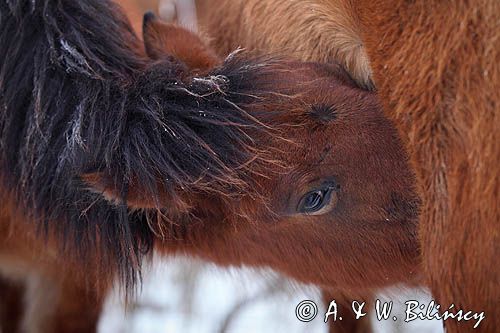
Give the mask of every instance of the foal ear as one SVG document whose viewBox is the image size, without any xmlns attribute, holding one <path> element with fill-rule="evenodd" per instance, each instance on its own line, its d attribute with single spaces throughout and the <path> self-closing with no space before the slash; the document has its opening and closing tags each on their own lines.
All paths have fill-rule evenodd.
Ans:
<svg viewBox="0 0 500 333">
<path fill-rule="evenodd" d="M 128 206 L 132 208 L 152 208 L 143 206 L 145 205 L 151 205 L 146 203 L 146 200 L 141 200 L 141 195 L 131 183 L 128 187 L 127 192 L 124 198 L 121 191 L 111 178 L 103 173 L 97 172 L 95 173 L 88 173 L 80 176 L 81 178 L 88 188 L 94 192 L 101 194 L 108 202 L 115 204 L 120 203 L 124 199 L 125 199 Z"/>
<path fill-rule="evenodd" d="M 167 56 L 172 56 L 182 61 L 191 69 L 208 70 L 218 65 L 220 61 L 213 50 L 204 43 L 199 36 L 192 32 L 176 25 L 165 23 L 159 20 L 153 13 L 149 12 L 144 15 L 143 24 L 143 36 L 146 52 L 149 57 L 153 59 L 160 59 Z"/>
<path fill-rule="evenodd" d="M 137 181 L 131 180 L 128 186 L 126 194 L 121 193 L 122 189 L 108 176 L 103 173 L 98 172 L 94 173 L 89 173 L 81 175 L 81 179 L 88 187 L 88 189 L 101 195 L 108 201 L 113 204 L 121 203 L 124 198 L 128 207 L 134 209 L 150 209 L 161 208 L 168 203 L 169 209 L 176 212 L 181 213 L 187 212 L 191 208 L 189 204 L 179 197 L 173 197 L 172 195 L 168 195 L 166 190 L 159 185 L 156 191 L 158 193 L 155 198 L 139 185 Z"/>
</svg>

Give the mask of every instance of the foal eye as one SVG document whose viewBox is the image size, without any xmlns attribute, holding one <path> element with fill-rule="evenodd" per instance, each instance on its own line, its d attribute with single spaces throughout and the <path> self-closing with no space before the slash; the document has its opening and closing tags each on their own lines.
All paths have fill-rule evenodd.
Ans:
<svg viewBox="0 0 500 333">
<path fill-rule="evenodd" d="M 297 209 L 299 213 L 310 215 L 318 215 L 326 213 L 331 210 L 334 206 L 337 200 L 337 194 L 338 186 L 331 184 L 326 184 L 318 189 L 309 192 L 304 195 L 299 202 L 298 209 Z"/>
<path fill-rule="evenodd" d="M 302 209 L 310 212 L 315 211 L 321 208 L 322 204 L 323 206 L 324 191 L 319 190 L 314 192 L 310 193 L 305 196 L 304 201 L 302 205 Z"/>
</svg>

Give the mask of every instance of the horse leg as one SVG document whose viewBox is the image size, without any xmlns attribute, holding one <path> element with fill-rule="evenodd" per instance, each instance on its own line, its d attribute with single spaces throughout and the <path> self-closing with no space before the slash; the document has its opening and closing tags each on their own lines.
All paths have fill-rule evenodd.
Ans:
<svg viewBox="0 0 500 333">
<path fill-rule="evenodd" d="M 70 276 L 66 276 L 61 279 L 51 279 L 50 277 L 39 275 L 32 275 L 27 279 L 26 304 L 26 311 L 23 323 L 23 328 L 24 332 L 57 333 L 69 332 L 76 333 L 86 333 L 97 332 L 97 326 L 105 295 L 106 294 L 83 284 L 78 279 L 74 279 Z"/>
<path fill-rule="evenodd" d="M 361 305 L 362 301 L 367 303 L 363 308 L 365 313 L 369 306 L 369 301 L 366 301 L 372 298 L 367 295 L 363 297 L 354 296 L 349 293 L 336 290 L 322 290 L 322 298 L 327 310 L 330 310 L 329 306 L 332 301 L 335 301 L 337 308 L 337 320 L 335 321 L 330 317 L 327 322 L 328 326 L 328 333 L 369 333 L 373 332 L 372 325 L 371 326 L 369 315 L 356 319 L 356 316 L 352 308 L 352 301 L 358 301 Z"/>
<path fill-rule="evenodd" d="M 54 319 L 56 324 L 54 332 L 97 332 L 97 326 L 105 296 L 98 292 L 85 287 L 74 285 L 70 281 L 65 280 L 62 287 L 56 314 Z"/>
<path fill-rule="evenodd" d="M 172 22 L 175 20 L 178 25 L 193 32 L 197 32 L 198 28 L 198 24 L 196 6 L 195 0 L 160 0 L 158 10 L 160 17 L 167 22 Z"/>
<path fill-rule="evenodd" d="M 0 331 L 12 333 L 18 332 L 20 322 L 22 318 L 23 308 L 23 302 L 22 302 L 24 291 L 24 287 L 21 282 L 15 281 L 0 277 Z"/>
</svg>

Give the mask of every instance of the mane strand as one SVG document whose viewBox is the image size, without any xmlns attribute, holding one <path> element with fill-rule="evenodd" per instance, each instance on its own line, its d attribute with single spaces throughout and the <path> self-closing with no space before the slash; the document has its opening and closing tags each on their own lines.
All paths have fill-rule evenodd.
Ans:
<svg viewBox="0 0 500 333">
<path fill-rule="evenodd" d="M 140 213 L 127 211 L 125 200 L 129 185 L 133 180 L 145 187 L 152 200 L 157 199 L 159 179 L 176 201 L 179 190 L 229 195 L 248 189 L 252 178 L 252 165 L 266 162 L 266 157 L 259 155 L 255 138 L 273 130 L 263 117 L 253 118 L 243 108 L 267 93 L 265 88 L 258 89 L 259 77 L 272 79 L 272 60 L 268 65 L 232 57 L 222 66 L 206 77 L 190 77 L 184 64 L 174 59 L 153 63 L 142 54 L 140 45 L 127 20 L 111 1 L 95 0 L 2 0 L 0 4 L 0 174 L 4 187 L 3 195 L 12 195 L 23 212 L 42 230 L 59 237 L 64 249 L 81 260 L 97 261 L 102 269 L 120 272 L 121 279 L 128 288 L 134 285 L 140 275 L 141 257 L 151 249 L 155 237 Z M 79 176 L 91 172 L 105 172 L 120 189 L 123 201 L 113 206 L 100 194 L 89 191 Z"/>
</svg>

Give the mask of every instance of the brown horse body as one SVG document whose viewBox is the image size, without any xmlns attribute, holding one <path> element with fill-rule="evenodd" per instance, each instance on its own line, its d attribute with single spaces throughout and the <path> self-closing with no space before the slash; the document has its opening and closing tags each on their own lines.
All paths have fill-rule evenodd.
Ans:
<svg viewBox="0 0 500 333">
<path fill-rule="evenodd" d="M 423 268 L 433 295 L 444 308 L 453 303 L 457 309 L 485 312 L 486 318 L 481 330 L 493 333 L 500 325 L 498 311 L 500 296 L 500 265 L 492 265 L 500 254 L 500 208 L 498 195 L 499 185 L 500 145 L 499 117 L 500 103 L 500 50 L 498 43 L 500 32 L 498 21 L 500 6 L 499 1 L 457 2 L 446 3 L 435 1 L 398 6 L 391 2 L 366 1 L 360 3 L 358 9 L 363 25 L 363 36 L 378 88 L 388 116 L 394 121 L 407 144 L 418 177 L 423 206 L 419 229 L 419 236 L 423 257 Z M 472 330 L 473 323 L 445 322 L 448 332 L 461 332 Z M 396 22 L 404 22 L 403 28 Z"/>
<path fill-rule="evenodd" d="M 232 1 L 214 1 L 200 1 L 199 17 L 204 27 L 214 38 L 213 44 L 221 53 L 238 46 L 261 52 L 276 50 L 301 58 L 316 61 L 340 60 L 348 71 L 361 83 L 369 82 L 371 72 L 388 117 L 393 120 L 405 142 L 418 176 L 419 189 L 423 200 L 423 209 L 420 219 L 419 236 L 426 282 L 444 311 L 452 303 L 458 309 L 484 311 L 487 319 L 481 324 L 484 332 L 493 332 L 500 324 L 498 313 L 500 294 L 500 266 L 493 264 L 499 256 L 500 228 L 499 186 L 500 142 L 498 112 L 499 108 L 500 74 L 499 24 L 500 2 L 492 0 L 443 2 L 439 1 L 418 2 L 321 0 L 299 1 Z M 472 324 L 448 320 L 445 327 L 452 333 L 472 329 Z"/>
<path fill-rule="evenodd" d="M 371 76 L 371 71 L 366 53 L 361 37 L 361 27 L 357 16 L 353 9 L 353 1 L 312 0 L 293 1 L 287 0 L 267 0 L 263 1 L 253 0 L 197 0 L 198 15 L 200 20 L 201 30 L 207 32 L 212 39 L 211 44 L 222 56 L 239 47 L 256 51 L 262 54 L 277 53 L 286 55 L 302 61 L 310 61 L 326 63 L 333 62 L 340 62 L 355 80 L 363 87 L 373 88 Z"/>
<path fill-rule="evenodd" d="M 97 332 L 97 325 L 105 298 L 114 279 L 114 272 L 110 271 L 106 274 L 91 265 L 82 265 L 79 261 L 66 256 L 59 255 L 60 248 L 54 239 L 48 241 L 40 237 L 35 228 L 27 223 L 23 217 L 16 218 L 14 212 L 17 208 L 3 204 L 1 209 L 0 226 L 0 288 L 2 316 L 0 318 L 0 327 L 3 332 L 54 332 L 58 333 L 69 332 Z"/>
<path fill-rule="evenodd" d="M 86 332 L 94 330 L 104 295 L 116 273 L 130 290 L 140 266 L 141 255 L 151 247 L 164 254 L 180 252 L 201 257 L 223 265 L 270 266 L 301 281 L 312 282 L 322 286 L 371 290 L 399 281 L 419 280 L 415 269 L 419 255 L 416 239 L 416 220 L 419 204 L 414 185 L 414 178 L 395 128 L 383 115 L 375 94 L 361 90 L 339 66 L 265 59 L 246 59 L 235 54 L 217 65 L 213 55 L 191 32 L 157 22 L 152 15 L 145 15 L 145 48 L 138 43 L 128 24 L 109 3 L 95 0 L 50 2 L 21 0 L 0 4 L 0 54 L 5 60 L 0 65 L 1 140 L 0 159 L 3 185 L 0 225 L 0 270 L 4 276 L 26 283 L 28 296 L 22 325 L 26 331 L 57 332 Z M 193 52 L 184 46 L 174 47 L 168 42 L 182 42 L 181 34 L 196 44 Z M 1 284 L 1 289 L 19 293 L 18 287 Z M 14 31 L 26 31 L 17 38 Z"/>
</svg>

